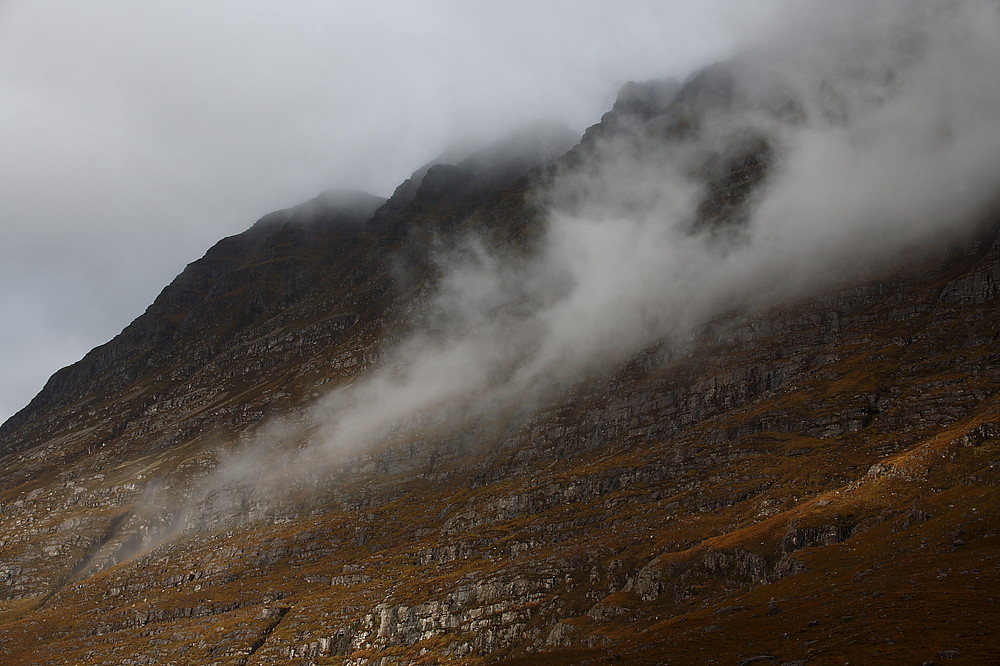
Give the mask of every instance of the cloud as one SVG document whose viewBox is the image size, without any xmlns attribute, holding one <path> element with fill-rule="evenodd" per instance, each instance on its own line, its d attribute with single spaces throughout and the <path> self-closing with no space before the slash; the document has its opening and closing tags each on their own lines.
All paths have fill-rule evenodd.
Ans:
<svg viewBox="0 0 1000 666">
<path fill-rule="evenodd" d="M 0 303 L 6 306 L 0 362 L 7 369 L 29 355 L 40 360 L 23 365 L 15 384 L 0 390 L 0 419 L 25 404 L 50 373 L 121 331 L 187 263 L 222 237 L 242 231 L 263 214 L 304 201 L 329 188 L 356 188 L 386 195 L 414 169 L 463 136 L 492 140 L 514 126 L 540 118 L 557 118 L 579 129 L 597 120 L 625 79 L 685 73 L 701 60 L 721 56 L 729 47 L 743 3 L 729 0 L 701 3 L 637 1 L 626 11 L 603 2 L 469 3 L 452 1 L 228 2 L 137 3 L 124 0 L 98 2 L 4 2 L 0 16 L 0 150 L 0 212 L 4 233 L 0 261 L 6 272 Z M 36 318 L 14 308 L 28 301 L 41 313 Z"/>
<path fill-rule="evenodd" d="M 255 492 L 272 493 L 305 467 L 313 475 L 375 446 L 438 429 L 440 437 L 469 428 L 499 412 L 527 408 L 593 373 L 607 372 L 652 344 L 681 350 L 701 328 L 718 317 L 751 316 L 766 308 L 911 262 L 923 251 L 967 236 L 996 201 L 1000 132 L 995 121 L 1000 105 L 1000 12 L 995 3 L 972 0 L 944 4 L 927 1 L 795 5 L 783 24 L 729 62 L 715 65 L 690 80 L 663 115 L 596 139 L 540 193 L 547 209 L 544 232 L 535 252 L 526 257 L 493 247 L 481 238 L 462 238 L 436 257 L 443 277 L 421 312 L 425 324 L 389 352 L 389 362 L 315 403 L 305 425 L 283 430 L 281 439 L 303 443 L 273 486 L 258 473 L 274 442 L 264 437 L 249 447 L 251 456 L 220 467 L 212 485 L 249 483 Z M 756 188 L 713 226 L 699 221 L 716 178 L 751 154 L 768 165 Z"/>
</svg>

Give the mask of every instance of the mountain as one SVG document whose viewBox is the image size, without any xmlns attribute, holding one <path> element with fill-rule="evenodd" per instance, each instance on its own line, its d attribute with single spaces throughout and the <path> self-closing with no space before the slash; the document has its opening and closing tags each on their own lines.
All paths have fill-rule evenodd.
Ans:
<svg viewBox="0 0 1000 666">
<path fill-rule="evenodd" d="M 123 333 L 52 377 L 32 403 L 0 427 L 0 661 L 6 664 L 816 663 L 1000 662 L 1000 634 L 993 619 L 1000 582 L 1000 354 L 1000 218 L 993 171 L 984 194 L 942 186 L 926 194 L 949 205 L 866 203 L 850 172 L 838 181 L 836 142 L 823 143 L 820 179 L 805 180 L 817 137 L 849 135 L 896 108 L 882 98 L 844 99 L 844 88 L 822 85 L 819 105 L 779 68 L 758 70 L 732 62 L 714 65 L 683 82 L 629 83 L 601 122 L 573 139 L 560 127 L 542 123 L 464 156 L 447 155 L 418 170 L 388 198 L 333 190 L 301 205 L 267 215 L 243 233 L 220 241 L 181 273 Z M 870 214 L 889 225 L 897 213 L 907 224 L 880 235 Z M 878 141 L 863 133 L 873 166 Z"/>
</svg>

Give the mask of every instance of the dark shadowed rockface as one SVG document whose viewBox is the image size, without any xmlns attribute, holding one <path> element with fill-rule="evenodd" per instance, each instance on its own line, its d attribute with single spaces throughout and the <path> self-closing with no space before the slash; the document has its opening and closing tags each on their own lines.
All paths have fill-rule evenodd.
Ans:
<svg viewBox="0 0 1000 666">
<path fill-rule="evenodd" d="M 421 168 L 387 200 L 355 192 L 329 192 L 305 204 L 266 216 L 244 233 L 222 240 L 180 274 L 122 334 L 56 374 L 32 403 L 0 428 L 0 662 L 7 664 L 470 664 L 907 663 L 1000 661 L 1000 631 L 993 620 L 1000 580 L 1000 357 L 995 348 L 1000 324 L 1000 213 L 985 213 L 975 230 L 907 261 L 759 311 L 735 311 L 699 324 L 683 347 L 661 341 L 636 351 L 624 364 L 585 371 L 558 391 L 442 425 L 429 417 L 372 447 L 347 451 L 333 464 L 312 471 L 294 466 L 316 433 L 309 406 L 323 393 L 361 381 L 414 326 L 440 272 L 428 256 L 442 238 L 477 230 L 509 257 L 531 252 L 545 230 L 538 187 L 629 144 L 641 156 L 689 149 L 705 114 L 748 104 L 768 118 L 796 124 L 794 104 L 741 97 L 737 76 L 723 63 L 681 85 L 662 81 L 626 86 L 614 108 L 573 147 L 562 128 L 540 125 L 466 157 Z M 739 234 L 779 155 L 772 138 L 735 124 L 720 147 L 688 162 L 699 188 L 688 234 Z M 278 468 L 290 480 L 234 489 L 213 481 L 237 447 L 256 437 L 270 448 L 250 472 L 263 478 Z"/>
</svg>

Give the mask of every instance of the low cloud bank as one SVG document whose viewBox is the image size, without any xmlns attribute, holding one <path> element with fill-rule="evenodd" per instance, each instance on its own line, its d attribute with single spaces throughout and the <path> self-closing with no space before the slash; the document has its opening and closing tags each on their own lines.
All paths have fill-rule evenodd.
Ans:
<svg viewBox="0 0 1000 666">
<path fill-rule="evenodd" d="M 439 257 L 442 278 L 430 303 L 434 330 L 417 330 L 390 353 L 391 361 L 318 401 L 309 412 L 309 424 L 281 427 L 279 437 L 266 437 L 219 467 L 208 486 L 248 484 L 261 491 L 277 464 L 268 452 L 281 438 L 306 440 L 276 473 L 286 483 L 292 469 L 308 469 L 314 476 L 338 461 L 430 422 L 457 423 L 507 407 L 523 407 L 593 372 L 611 369 L 655 342 L 679 348 L 701 326 L 724 314 L 746 314 L 908 261 L 925 248 L 963 238 L 996 200 L 1000 139 L 1000 6 L 987 0 L 937 1 L 792 4 L 784 23 L 748 46 L 742 56 L 693 77 L 663 113 L 599 137 L 540 194 L 548 212 L 543 239 L 531 257 L 513 256 L 469 238 Z M 749 155 L 760 181 L 734 204 L 729 218 L 703 225 L 706 197 L 715 182 L 737 183 L 739 160 Z"/>
</svg>

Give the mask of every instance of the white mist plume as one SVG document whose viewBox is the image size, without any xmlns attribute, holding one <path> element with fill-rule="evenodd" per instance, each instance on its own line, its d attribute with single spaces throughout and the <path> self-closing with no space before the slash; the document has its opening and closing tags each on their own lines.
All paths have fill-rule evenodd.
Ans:
<svg viewBox="0 0 1000 666">
<path fill-rule="evenodd" d="M 746 50 L 742 57 L 712 70 L 727 83 L 702 82 L 713 102 L 702 107 L 691 82 L 669 113 L 631 131 L 599 139 L 583 162 L 558 174 L 543 196 L 548 211 L 544 237 L 531 257 L 510 257 L 474 240 L 441 255 L 442 278 L 428 306 L 434 314 L 434 330 L 417 330 L 391 353 L 392 362 L 321 399 L 311 410 L 308 442 L 286 467 L 316 470 L 417 425 L 451 422 L 530 402 L 599 368 L 612 368 L 655 342 L 680 347 L 699 327 L 724 314 L 746 314 L 910 259 L 912 251 L 963 236 L 997 196 L 1000 144 L 1000 9 L 990 0 L 936 1 L 795 4 L 782 30 Z M 697 223 L 706 184 L 706 167 L 732 146 L 762 140 L 769 146 L 767 178 L 747 203 L 745 222 L 716 231 Z M 220 468 L 217 479 L 260 483 L 262 460 L 246 458 Z"/>
</svg>

